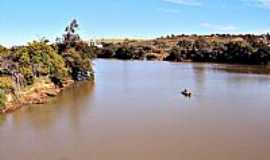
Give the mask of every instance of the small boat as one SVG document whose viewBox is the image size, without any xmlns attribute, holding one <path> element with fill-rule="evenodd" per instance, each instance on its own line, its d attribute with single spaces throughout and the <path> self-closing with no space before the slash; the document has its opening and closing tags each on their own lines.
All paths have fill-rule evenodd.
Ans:
<svg viewBox="0 0 270 160">
<path fill-rule="evenodd" d="M 185 90 L 181 92 L 183 96 L 187 97 L 191 97 L 192 95 L 192 93 L 186 89 Z"/>
</svg>

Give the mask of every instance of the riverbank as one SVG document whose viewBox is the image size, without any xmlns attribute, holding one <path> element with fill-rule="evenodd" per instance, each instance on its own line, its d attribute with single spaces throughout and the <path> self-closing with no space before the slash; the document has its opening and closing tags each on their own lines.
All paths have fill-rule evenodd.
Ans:
<svg viewBox="0 0 270 160">
<path fill-rule="evenodd" d="M 96 53 L 97 58 L 113 58 L 125 60 L 134 59 L 161 60 L 165 61 L 182 62 L 188 61 L 197 62 L 208 62 L 232 64 L 264 65 L 268 64 L 270 61 L 270 35 L 253 35 L 249 34 L 245 35 L 225 35 L 215 34 L 213 35 L 183 35 L 175 36 L 175 35 L 153 39 L 153 40 L 127 40 L 117 43 L 101 42 L 103 48 L 97 48 Z"/>
<path fill-rule="evenodd" d="M 65 32 L 61 38 L 58 38 L 57 42 L 53 43 L 49 43 L 49 40 L 43 38 L 37 41 L 34 41 L 22 46 L 14 46 L 10 48 L 7 48 L 0 45 L 0 112 L 5 113 L 10 112 L 29 104 L 37 104 L 46 103 L 50 97 L 53 97 L 59 94 L 62 90 L 71 85 L 76 81 L 87 81 L 85 80 L 94 81 L 94 73 L 92 67 L 92 52 L 89 44 L 80 39 L 80 36 L 75 32 L 79 26 L 76 20 L 74 20 L 66 27 Z"/>
<path fill-rule="evenodd" d="M 15 93 L 17 94 L 12 93 L 8 93 L 6 96 L 6 101 L 3 109 L 0 109 L 0 114 L 3 114 L 15 111 L 25 106 L 27 106 L 33 104 L 42 104 L 46 103 L 51 99 L 49 98 L 55 97 L 60 93 L 66 89 L 68 87 L 74 84 L 74 80 L 67 80 L 63 83 L 63 87 L 61 88 L 60 88 L 56 86 L 47 78 L 39 78 L 41 79 L 37 79 L 33 85 L 25 87 L 20 90 Z"/>
</svg>

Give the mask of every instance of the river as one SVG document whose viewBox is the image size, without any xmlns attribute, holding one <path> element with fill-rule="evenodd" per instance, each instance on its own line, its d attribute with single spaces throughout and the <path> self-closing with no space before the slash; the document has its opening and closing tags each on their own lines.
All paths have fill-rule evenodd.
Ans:
<svg viewBox="0 0 270 160">
<path fill-rule="evenodd" d="M 96 83 L 79 83 L 68 89 L 48 104 L 29 106 L 0 118 L 0 160 L 77 160 L 81 159 L 100 160 L 270 160 L 270 69 L 266 67 L 227 65 L 217 64 L 153 62 L 140 61 L 95 60 Z M 181 95 L 181 91 L 186 88 L 192 90 L 194 94 L 192 98 L 186 98 Z"/>
</svg>

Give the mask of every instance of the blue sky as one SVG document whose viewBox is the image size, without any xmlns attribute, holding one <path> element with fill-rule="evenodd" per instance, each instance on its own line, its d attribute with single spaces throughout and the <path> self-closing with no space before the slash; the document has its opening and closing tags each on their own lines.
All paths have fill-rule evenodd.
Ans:
<svg viewBox="0 0 270 160">
<path fill-rule="evenodd" d="M 62 34 L 63 30 L 70 20 L 76 18 L 80 24 L 80 33 L 83 38 L 99 38 L 103 37 L 107 38 L 118 37 L 157 37 L 168 34 L 180 34 L 184 33 L 188 34 L 231 33 L 261 33 L 270 31 L 270 0 L 75 0 L 0 0 L 0 43 L 5 45 L 20 44 L 40 38 L 44 36 L 50 39 L 54 39 Z"/>
</svg>

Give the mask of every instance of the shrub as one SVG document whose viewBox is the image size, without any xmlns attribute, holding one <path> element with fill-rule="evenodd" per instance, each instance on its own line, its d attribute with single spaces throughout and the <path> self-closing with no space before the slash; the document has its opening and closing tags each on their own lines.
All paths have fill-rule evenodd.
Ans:
<svg viewBox="0 0 270 160">
<path fill-rule="evenodd" d="M 169 55 L 164 59 L 168 61 L 172 61 L 181 62 L 183 60 L 181 52 L 182 50 L 178 47 L 174 47 L 169 51 Z"/>
<path fill-rule="evenodd" d="M 130 48 L 126 47 L 123 46 L 123 47 L 117 49 L 115 53 L 115 56 L 113 57 L 120 59 L 127 60 L 132 59 L 133 55 L 133 54 Z"/>
<path fill-rule="evenodd" d="M 42 41 L 38 42 L 34 41 L 34 42 L 28 44 L 27 48 L 28 52 L 31 57 L 31 62 L 33 70 L 36 75 L 36 76 L 43 75 L 56 75 L 60 77 L 62 79 L 64 79 L 67 74 L 67 68 L 65 67 L 65 63 L 63 57 L 57 53 L 57 51 L 51 46 Z"/>
<path fill-rule="evenodd" d="M 9 52 L 8 49 L 3 46 L 0 45 L 0 57 L 2 57 L 7 56 Z"/>
<path fill-rule="evenodd" d="M 34 81 L 34 77 L 47 76 L 53 76 L 63 80 L 68 76 L 68 72 L 64 59 L 61 55 L 59 55 L 56 49 L 52 46 L 47 44 L 47 41 L 43 40 L 39 41 L 34 41 L 30 43 L 26 46 L 21 47 L 15 50 L 14 49 L 13 61 L 18 62 L 20 67 L 16 70 L 21 73 L 22 73 L 27 85 L 31 85 Z"/>
<path fill-rule="evenodd" d="M 3 109 L 5 106 L 6 97 L 5 96 L 4 91 L 0 89 L 0 109 Z"/>
<path fill-rule="evenodd" d="M 13 89 L 12 81 L 11 77 L 0 77 L 0 90 L 4 91 L 7 90 Z"/>
<path fill-rule="evenodd" d="M 156 60 L 160 57 L 157 56 L 159 55 L 154 53 L 150 53 L 146 55 L 146 59 L 149 60 Z"/>
</svg>

